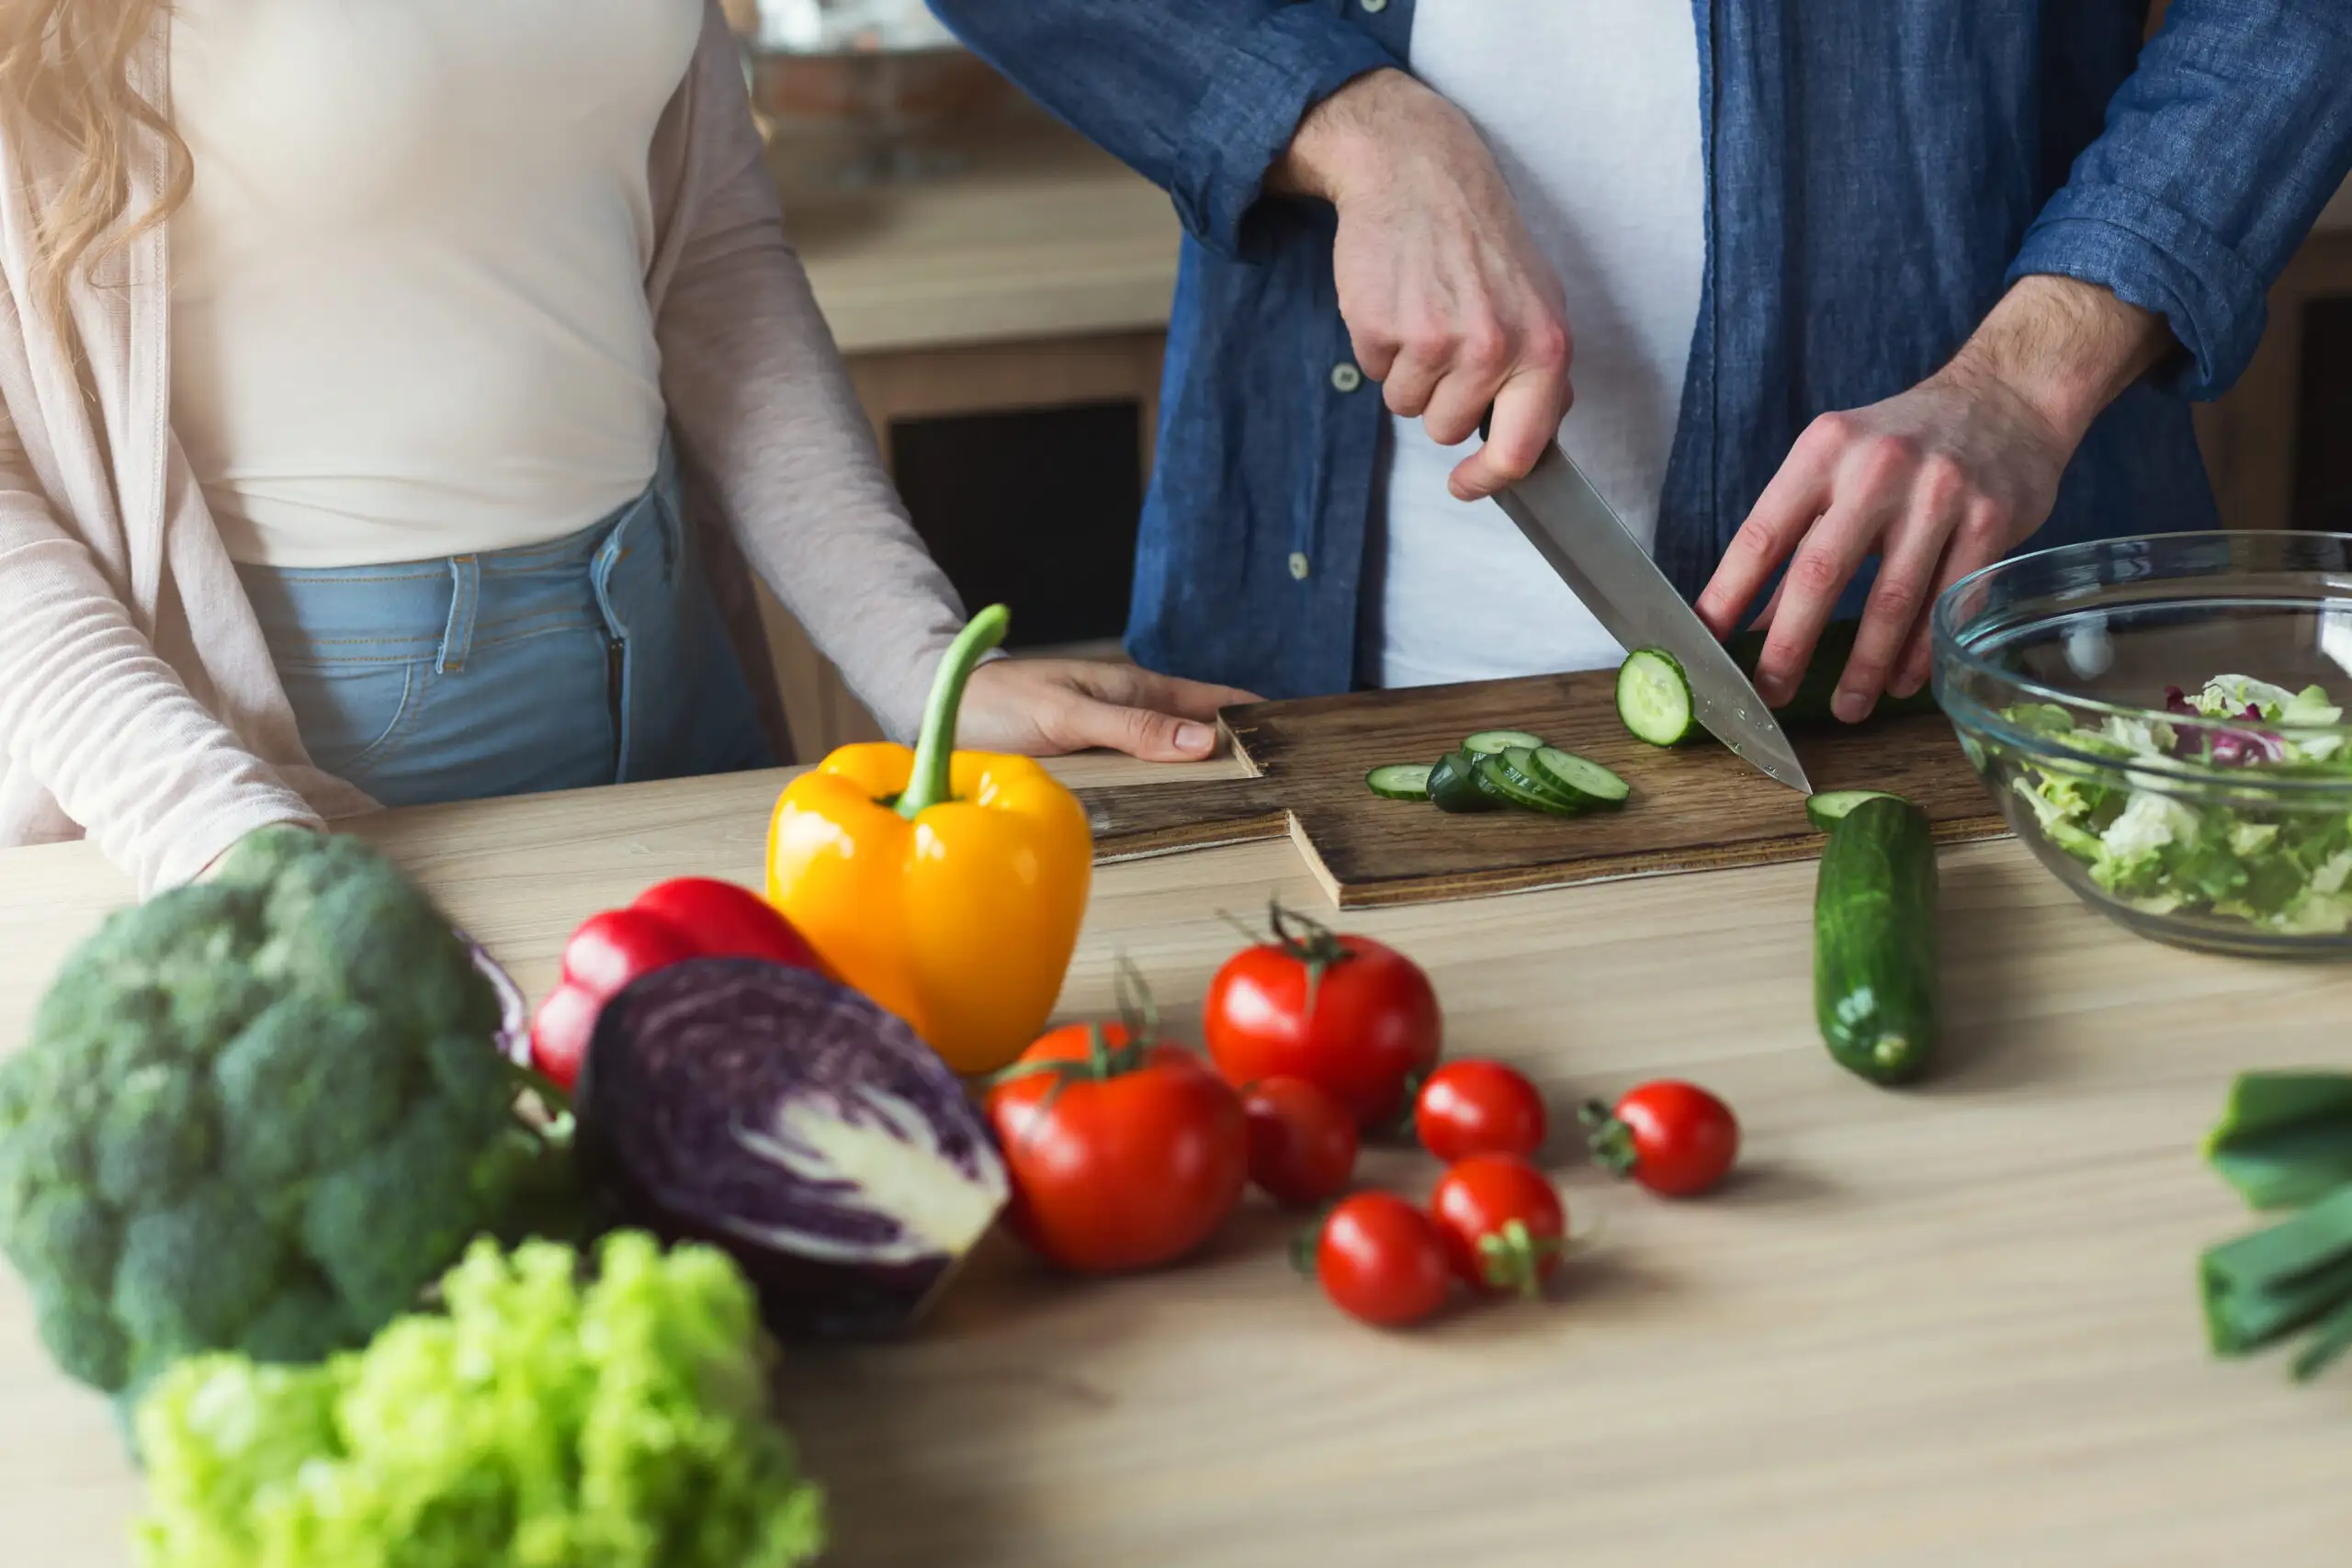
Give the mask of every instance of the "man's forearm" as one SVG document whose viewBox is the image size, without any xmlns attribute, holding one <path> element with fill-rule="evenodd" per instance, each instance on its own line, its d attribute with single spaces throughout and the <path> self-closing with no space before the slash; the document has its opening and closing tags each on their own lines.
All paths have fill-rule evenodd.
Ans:
<svg viewBox="0 0 2352 1568">
<path fill-rule="evenodd" d="M 2071 451 L 2113 399 L 2178 348 L 2162 316 L 2124 302 L 2104 288 L 2061 276 L 2030 276 L 2018 279 L 1943 372 L 1950 378 L 1993 378 L 2032 408 Z"/>
</svg>

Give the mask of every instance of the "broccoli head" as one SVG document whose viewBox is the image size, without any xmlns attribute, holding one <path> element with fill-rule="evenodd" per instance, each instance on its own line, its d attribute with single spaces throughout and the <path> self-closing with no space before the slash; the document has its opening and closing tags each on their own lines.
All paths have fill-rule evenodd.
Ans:
<svg viewBox="0 0 2352 1568">
<path fill-rule="evenodd" d="M 397 869 L 357 840 L 287 829 L 248 838 L 209 884 L 168 893 L 112 918 L 67 961 L 38 1010 L 28 1047 L 0 1063 L 0 1250 L 27 1280 L 43 1344 L 69 1374 L 110 1393 L 138 1389 L 179 1358 L 208 1349 L 239 1350 L 261 1359 L 310 1360 L 361 1340 L 410 1306 L 480 1233 L 511 1236 L 524 1223 L 558 1217 L 569 1191 L 568 1158 L 517 1113 L 514 1075 L 494 1050 L 499 999 L 445 918 Z"/>
</svg>

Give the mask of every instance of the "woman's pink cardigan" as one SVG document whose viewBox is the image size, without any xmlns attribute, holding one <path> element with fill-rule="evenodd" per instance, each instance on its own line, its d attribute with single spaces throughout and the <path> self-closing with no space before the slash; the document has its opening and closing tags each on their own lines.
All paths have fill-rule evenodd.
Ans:
<svg viewBox="0 0 2352 1568">
<path fill-rule="evenodd" d="M 359 792 L 310 766 L 249 604 L 171 428 L 169 223 L 151 229 L 72 291 L 66 322 L 41 316 L 31 244 L 41 201 L 69 167 L 62 149 L 0 141 L 0 846 L 87 834 L 146 891 L 188 880 L 244 833 L 277 821 L 317 822 L 369 809 Z M 731 36 L 712 2 L 695 63 L 659 127 L 650 161 L 657 240 L 646 283 L 692 520 L 705 542 L 722 607 L 780 741 L 781 727 L 747 559 L 894 734 L 914 728 L 933 666 L 962 620 L 953 592 L 907 522 L 782 223 Z M 168 114 L 168 16 L 134 59 L 135 84 Z M 134 142 L 134 214 L 152 203 L 167 173 L 162 141 L 141 130 Z"/>
</svg>

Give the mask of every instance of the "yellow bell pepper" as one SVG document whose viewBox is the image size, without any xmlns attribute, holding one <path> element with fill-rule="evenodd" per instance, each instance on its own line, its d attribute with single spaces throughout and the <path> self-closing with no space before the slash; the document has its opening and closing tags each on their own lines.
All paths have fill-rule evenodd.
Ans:
<svg viewBox="0 0 2352 1568">
<path fill-rule="evenodd" d="M 1039 1035 L 1057 1000 L 1084 914 L 1091 882 L 1091 838 L 1084 809 L 1073 795 L 1031 758 L 951 750 L 963 689 L 980 656 L 1002 639 L 1010 614 L 997 605 L 977 615 L 948 650 L 936 676 L 916 749 L 882 743 L 844 746 L 786 787 L 774 811 L 769 840 L 767 895 L 840 977 L 904 1020 L 958 1073 L 978 1076 L 1006 1066 Z"/>
</svg>

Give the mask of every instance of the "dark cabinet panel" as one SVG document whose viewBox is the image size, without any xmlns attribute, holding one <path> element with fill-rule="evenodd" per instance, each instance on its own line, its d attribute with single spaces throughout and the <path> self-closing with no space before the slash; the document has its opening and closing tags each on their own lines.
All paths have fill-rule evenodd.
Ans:
<svg viewBox="0 0 2352 1568">
<path fill-rule="evenodd" d="M 969 606 L 1002 602 L 1013 611 L 1010 646 L 1023 648 L 1116 639 L 1125 630 L 1143 486 L 1140 408 L 1126 401 L 894 421 L 888 436 L 895 477 L 916 526 Z"/>
</svg>

